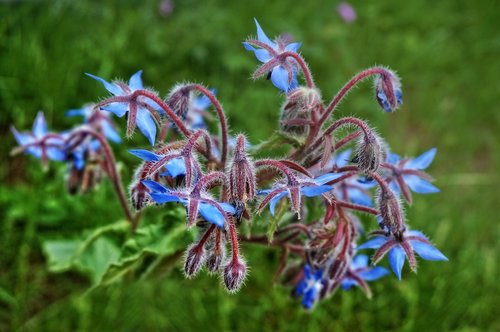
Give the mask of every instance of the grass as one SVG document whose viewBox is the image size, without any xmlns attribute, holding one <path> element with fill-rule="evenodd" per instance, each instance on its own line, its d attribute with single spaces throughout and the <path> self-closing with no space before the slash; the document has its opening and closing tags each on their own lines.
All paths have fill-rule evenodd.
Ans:
<svg viewBox="0 0 500 332">
<path fill-rule="evenodd" d="M 353 1 L 359 19 L 351 26 L 341 22 L 335 11 L 335 3 L 316 1 L 293 6 L 279 2 L 255 1 L 251 4 L 217 1 L 177 1 L 172 16 L 161 17 L 157 1 L 51 1 L 0 3 L 0 133 L 1 137 L 0 192 L 0 330 L 150 331 L 159 330 L 247 331 L 304 330 L 499 331 L 498 308 L 500 291 L 497 280 L 500 229 L 496 219 L 500 162 L 499 140 L 500 114 L 497 110 L 497 75 L 500 71 L 500 38 L 496 20 L 497 4 L 493 1 L 392 2 L 388 0 L 366 3 Z M 247 284 L 239 294 L 228 296 L 218 280 L 203 274 L 195 280 L 185 280 L 177 268 L 164 277 L 133 283 L 117 284 L 85 294 L 85 279 L 75 274 L 48 274 L 40 247 L 41 240 L 56 235 L 73 234 L 91 226 L 109 223 L 120 217 L 119 205 L 110 201 L 112 188 L 106 183 L 94 195 L 71 198 L 64 193 L 63 167 L 54 167 L 43 173 L 33 159 L 7 156 L 15 143 L 8 129 L 11 123 L 18 128 L 29 128 L 37 110 L 44 109 L 52 128 L 63 129 L 74 122 L 62 116 L 63 111 L 102 97 L 102 88 L 82 74 L 87 71 L 108 78 L 118 76 L 126 78 L 139 69 L 144 69 L 144 80 L 164 95 L 176 81 L 196 81 L 215 87 L 228 113 L 233 132 L 246 131 L 254 144 L 269 136 L 276 124 L 281 98 L 267 81 L 252 82 L 248 78 L 257 61 L 239 43 L 254 30 L 252 18 L 256 16 L 270 36 L 286 31 L 303 43 L 302 50 L 327 101 L 353 73 L 374 64 L 389 65 L 403 77 L 405 104 L 396 114 L 382 114 L 373 100 L 370 84 L 366 83 L 341 105 L 340 115 L 358 114 L 375 125 L 397 153 L 416 155 L 435 145 L 439 151 L 431 171 L 442 191 L 439 195 L 417 196 L 413 207 L 407 210 L 412 227 L 424 230 L 451 260 L 447 263 L 421 262 L 418 276 L 405 271 L 403 282 L 390 277 L 373 285 L 374 299 L 368 302 L 359 291 L 339 293 L 309 313 L 288 297 L 289 289 L 271 283 L 277 255 L 267 249 L 248 246 L 243 249 L 252 269 Z M 145 146 L 146 141 L 137 134 L 126 146 Z M 118 157 L 133 166 L 133 159 L 121 152 Z M 124 177 L 130 176 L 131 170 L 124 168 Z"/>
</svg>

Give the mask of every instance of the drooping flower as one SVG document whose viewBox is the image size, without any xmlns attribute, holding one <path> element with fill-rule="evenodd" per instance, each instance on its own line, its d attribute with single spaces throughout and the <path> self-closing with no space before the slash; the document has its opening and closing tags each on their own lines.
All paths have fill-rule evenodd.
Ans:
<svg viewBox="0 0 500 332">
<path fill-rule="evenodd" d="M 139 129 L 152 145 L 154 145 L 157 130 L 154 118 L 155 112 L 159 112 L 159 105 L 148 99 L 134 98 L 130 98 L 134 91 L 143 90 L 144 88 L 141 77 L 142 69 L 131 77 L 128 84 L 118 81 L 114 81 L 110 83 L 99 77 L 88 73 L 86 75 L 102 83 L 106 89 L 116 97 L 124 97 L 122 98 L 110 98 L 101 109 L 114 113 L 116 116 L 121 117 L 128 113 L 127 118 L 127 137 L 133 133 L 136 125 Z"/>
<path fill-rule="evenodd" d="M 63 136 L 58 134 L 49 133 L 48 130 L 46 121 L 43 112 L 39 112 L 36 117 L 31 132 L 18 132 L 16 128 L 12 126 L 11 130 L 17 142 L 20 146 L 17 150 L 30 154 L 37 158 L 41 159 L 44 164 L 49 160 L 58 161 L 66 161 L 65 142 Z"/>
<path fill-rule="evenodd" d="M 369 260 L 367 255 L 357 255 L 352 261 L 351 265 L 347 271 L 343 280 L 341 286 L 344 290 L 348 290 L 355 286 L 360 286 L 370 298 L 371 293 L 366 281 L 373 281 L 381 278 L 387 275 L 389 272 L 388 270 L 382 267 L 368 267 L 368 260 Z"/>
<path fill-rule="evenodd" d="M 169 161 L 163 161 L 164 165 L 165 171 L 159 174 L 165 176 L 169 176 L 174 178 L 180 176 L 186 176 L 186 162 L 193 162 L 191 161 L 186 161 L 181 155 L 181 154 L 175 151 L 171 151 L 167 154 L 160 155 L 147 150 L 137 149 L 132 149 L 128 152 L 143 160 L 148 162 L 155 163 L 163 160 L 167 157 Z M 198 169 L 198 165 L 191 165 L 191 169 L 195 168 L 195 170 Z"/>
<path fill-rule="evenodd" d="M 295 289 L 294 294 L 299 297 L 302 297 L 302 305 L 307 309 L 312 309 L 314 305 L 317 301 L 319 299 L 320 293 L 324 286 L 322 281 L 324 272 L 323 269 L 318 269 L 314 272 L 311 266 L 306 264 L 303 269 L 303 276 L 297 285 Z"/>
<path fill-rule="evenodd" d="M 188 111 L 186 115 L 186 119 L 185 120 L 187 128 L 193 131 L 199 129 L 206 129 L 207 127 L 205 121 L 205 117 L 207 117 L 207 113 L 206 111 L 212 104 L 209 98 L 205 95 L 201 95 L 192 99 L 191 103 L 190 103 Z M 215 95 L 216 93 L 216 89 L 210 89 L 211 93 Z"/>
<path fill-rule="evenodd" d="M 388 69 L 385 69 L 383 74 L 378 75 L 375 80 L 375 94 L 377 101 L 384 111 L 388 112 L 392 112 L 396 110 L 403 102 L 403 96 L 401 88 L 401 83 L 399 77 L 392 71 Z"/>
<path fill-rule="evenodd" d="M 246 50 L 253 51 L 257 59 L 262 63 L 266 63 L 280 54 L 286 52 L 296 52 L 301 45 L 301 43 L 295 42 L 287 45 L 285 40 L 281 38 L 278 38 L 273 41 L 270 40 L 264 32 L 255 18 L 256 28 L 257 26 L 257 41 L 252 40 L 242 43 Z M 297 65 L 295 61 L 287 58 L 286 60 L 269 69 L 270 79 L 275 86 L 286 93 L 287 93 L 294 89 L 298 86 L 297 77 Z M 258 45 L 258 48 L 253 47 Z"/>
<path fill-rule="evenodd" d="M 373 257 L 373 263 L 376 264 L 388 253 L 388 257 L 391 268 L 396 276 L 401 279 L 403 265 L 407 258 L 412 270 L 416 272 L 416 261 L 414 251 L 423 259 L 433 261 L 448 261 L 448 258 L 436 248 L 435 248 L 424 234 L 418 231 L 408 230 L 402 234 L 401 238 L 398 238 L 393 235 L 384 236 L 382 235 L 374 237 L 358 247 L 357 250 L 368 249 L 377 249 Z"/>
<path fill-rule="evenodd" d="M 391 189 L 395 192 L 398 193 L 402 192 L 407 201 L 411 203 L 412 199 L 411 194 L 409 189 L 414 192 L 420 194 L 436 193 L 440 190 L 428 181 L 432 181 L 432 178 L 422 170 L 427 169 L 432 162 L 437 151 L 437 148 L 433 148 L 413 159 L 402 159 L 397 154 L 389 153 L 385 167 L 389 172 L 387 180 L 390 184 Z"/>
<path fill-rule="evenodd" d="M 121 143 L 121 138 L 113 123 L 109 113 L 94 109 L 93 105 L 86 105 L 79 109 L 72 109 L 67 111 L 66 115 L 70 117 L 78 116 L 82 116 L 86 124 L 102 133 L 107 139 L 116 143 Z"/>
</svg>

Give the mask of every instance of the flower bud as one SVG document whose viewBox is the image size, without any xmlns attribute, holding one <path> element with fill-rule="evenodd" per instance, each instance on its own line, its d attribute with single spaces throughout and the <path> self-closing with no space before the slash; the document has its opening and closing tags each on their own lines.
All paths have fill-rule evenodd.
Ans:
<svg viewBox="0 0 500 332">
<path fill-rule="evenodd" d="M 403 102 L 402 97 L 402 93 L 400 80 L 395 73 L 389 70 L 385 70 L 386 74 L 382 74 L 377 76 L 375 80 L 375 94 L 377 101 L 382 108 L 387 112 L 392 112 L 396 110 Z"/>
<path fill-rule="evenodd" d="M 231 200 L 236 203 L 242 203 L 244 204 L 255 197 L 256 180 L 255 175 L 255 171 L 253 163 L 245 151 L 245 138 L 243 134 L 238 135 L 234 155 L 229 171 L 229 180 Z"/>
<path fill-rule="evenodd" d="M 213 273 L 218 271 L 221 265 L 225 258 L 225 252 L 224 248 L 215 248 L 214 250 L 207 259 L 206 264 L 207 267 L 209 271 Z"/>
<path fill-rule="evenodd" d="M 285 132 L 302 135 L 303 134 L 307 134 L 308 128 L 308 124 L 310 117 L 310 112 L 321 105 L 321 96 L 318 90 L 306 87 L 299 87 L 288 94 L 286 103 L 282 107 L 280 121 L 280 128 Z"/>
<path fill-rule="evenodd" d="M 139 180 L 137 180 L 130 186 L 129 193 L 131 202 L 136 211 L 138 211 L 150 204 L 150 198 L 148 194 L 148 190 L 146 186 L 142 184 Z"/>
<path fill-rule="evenodd" d="M 141 176 L 145 169 L 145 163 L 142 163 L 136 170 L 134 175 L 133 180 L 129 187 L 129 196 L 133 207 L 138 211 L 149 205 L 151 201 L 148 188 L 141 182 L 144 178 L 141 177 Z"/>
<path fill-rule="evenodd" d="M 185 258 L 184 271 L 187 278 L 191 278 L 195 276 L 200 270 L 206 258 L 206 252 L 204 246 L 198 244 L 194 244 L 188 247 L 186 251 Z"/>
<path fill-rule="evenodd" d="M 171 90 L 167 98 L 166 102 L 175 114 L 184 119 L 185 119 L 191 103 L 193 95 L 189 86 L 182 84 L 178 84 Z"/>
<path fill-rule="evenodd" d="M 402 208 L 400 201 L 389 188 L 388 190 L 383 189 L 379 191 L 378 200 L 378 205 L 382 219 L 379 225 L 383 228 L 387 228 L 387 230 L 396 236 L 400 235 L 404 232 L 405 228 L 404 221 L 404 216 Z"/>
<path fill-rule="evenodd" d="M 372 131 L 361 137 L 357 141 L 356 155 L 352 162 L 357 163 L 360 171 L 366 174 L 369 174 L 376 171 L 379 167 L 381 162 L 385 160 L 386 149 L 384 148 L 382 139 L 376 134 Z"/>
<path fill-rule="evenodd" d="M 224 283 L 226 288 L 230 293 L 234 293 L 238 291 L 242 284 L 246 276 L 246 272 L 247 270 L 246 265 L 242 259 L 239 258 L 235 259 L 231 259 L 229 263 L 225 266 L 223 274 Z"/>
</svg>

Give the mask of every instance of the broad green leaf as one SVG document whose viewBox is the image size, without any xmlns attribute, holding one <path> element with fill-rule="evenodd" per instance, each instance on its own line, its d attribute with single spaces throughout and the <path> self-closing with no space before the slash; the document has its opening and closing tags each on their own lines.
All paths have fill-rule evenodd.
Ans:
<svg viewBox="0 0 500 332">
<path fill-rule="evenodd" d="M 172 255 L 181 249 L 184 249 L 188 244 L 194 240 L 194 233 L 187 231 L 184 220 L 179 220 L 182 213 L 181 209 L 173 209 L 168 215 L 165 221 L 160 224 L 154 224 L 145 226 L 138 229 L 125 243 L 123 247 L 121 256 L 117 262 L 110 265 L 102 279 L 101 284 L 108 284 L 118 280 L 124 275 L 130 271 L 140 266 L 146 257 L 152 256 L 158 259 Z"/>
<path fill-rule="evenodd" d="M 80 238 L 64 240 L 45 240 L 42 246 L 48 261 L 49 269 L 52 272 L 63 272 L 71 270 L 76 270 L 87 274 L 93 283 L 99 282 L 110 264 L 117 261 L 120 256 L 120 242 L 119 237 L 127 233 L 129 229 L 129 222 L 122 221 L 85 232 Z"/>
</svg>

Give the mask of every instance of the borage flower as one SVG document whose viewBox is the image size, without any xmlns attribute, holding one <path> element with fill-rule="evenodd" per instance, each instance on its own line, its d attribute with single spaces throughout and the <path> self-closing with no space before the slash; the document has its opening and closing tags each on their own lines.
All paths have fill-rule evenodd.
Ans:
<svg viewBox="0 0 500 332">
<path fill-rule="evenodd" d="M 407 231 L 402 234 L 401 238 L 398 238 L 393 235 L 383 236 L 377 236 L 369 240 L 357 248 L 358 250 L 365 249 L 377 249 L 373 257 L 373 264 L 377 264 L 388 252 L 388 257 L 391 268 L 400 281 L 403 266 L 405 261 L 405 256 L 408 260 L 411 268 L 415 273 L 417 267 L 416 260 L 414 253 L 415 251 L 422 259 L 433 261 L 448 261 L 448 258 L 436 248 L 435 248 L 424 234 L 418 231 Z M 374 234 L 380 234 L 378 231 Z"/>
<path fill-rule="evenodd" d="M 16 128 L 12 126 L 11 130 L 16 140 L 20 147 L 14 150 L 13 153 L 24 152 L 42 160 L 44 164 L 49 160 L 58 161 L 65 161 L 67 157 L 65 151 L 65 142 L 62 135 L 50 133 L 48 131 L 47 124 L 43 112 L 39 112 L 34 122 L 33 127 L 31 132 L 18 132 Z"/>
<path fill-rule="evenodd" d="M 192 99 L 185 119 L 187 128 L 193 131 L 199 129 L 206 129 L 207 127 L 204 119 L 207 115 L 206 111 L 212 104 L 209 98 L 205 95 L 201 95 Z M 210 89 L 210 90 L 214 96 L 216 93 L 216 89 Z"/>
<path fill-rule="evenodd" d="M 270 189 L 257 191 L 261 195 L 266 195 L 259 206 L 260 212 L 269 202 L 270 212 L 274 216 L 276 204 L 284 197 L 288 195 L 294 212 L 298 214 L 300 220 L 300 208 L 302 199 L 301 196 L 312 197 L 318 196 L 330 191 L 333 190 L 333 186 L 324 184 L 338 178 L 343 174 L 328 173 L 315 178 L 305 178 L 299 179 L 293 178 L 288 180 L 287 182 L 281 181 Z"/>
<path fill-rule="evenodd" d="M 303 269 L 303 276 L 297 285 L 295 289 L 294 294 L 299 297 L 302 297 L 302 305 L 307 309 L 312 309 L 314 305 L 317 301 L 319 299 L 320 293 L 324 286 L 323 279 L 323 269 L 319 269 L 314 272 L 310 266 L 306 264 Z"/>
<path fill-rule="evenodd" d="M 269 39 L 260 26 L 257 20 L 254 18 L 257 29 L 257 40 L 250 39 L 243 43 L 243 45 L 246 50 L 253 51 L 258 60 L 263 63 L 267 63 L 272 59 L 285 52 L 296 52 L 302 44 L 298 42 L 287 44 L 283 38 L 275 38 L 274 42 Z M 286 93 L 287 93 L 294 89 L 298 86 L 297 77 L 297 65 L 295 60 L 288 58 L 268 68 L 264 66 L 260 67 L 269 73 L 272 83 L 278 88 Z M 260 48 L 255 48 L 254 46 L 258 46 Z"/>
<path fill-rule="evenodd" d="M 135 90 L 144 90 L 143 84 L 141 79 L 142 69 L 131 77 L 128 85 L 119 81 L 114 81 L 110 83 L 99 77 L 88 73 L 86 75 L 102 83 L 107 90 L 115 96 L 106 100 L 98 104 L 101 109 L 112 112 L 118 117 L 122 117 L 127 113 L 127 136 L 131 136 L 135 129 L 136 125 L 153 146 L 154 144 L 157 130 L 154 118 L 159 122 L 159 117 L 158 113 L 160 108 L 156 103 L 148 99 L 143 99 L 135 97 L 131 97 Z"/>
<path fill-rule="evenodd" d="M 177 202 L 182 204 L 186 207 L 187 213 L 187 222 L 188 226 L 193 226 L 199 215 L 207 221 L 221 228 L 225 226 L 225 221 L 229 222 L 228 218 L 228 214 L 232 215 L 236 212 L 234 208 L 231 204 L 216 201 L 212 197 L 206 190 L 206 186 L 217 181 L 224 179 L 224 174 L 219 172 L 213 172 L 206 175 L 199 180 L 196 185 L 189 189 L 183 191 L 171 190 L 154 181 L 148 180 L 144 180 L 141 182 L 150 189 L 150 195 L 154 202 L 161 204 L 169 202 Z"/>
<path fill-rule="evenodd" d="M 401 88 L 401 84 L 400 80 L 396 74 L 392 71 L 388 69 L 385 69 L 385 74 L 378 75 L 375 80 L 375 93 L 377 101 L 382 108 L 387 112 L 392 112 L 396 110 L 403 102 L 403 96 Z"/>
<path fill-rule="evenodd" d="M 66 112 L 66 116 L 72 117 L 77 116 L 82 116 L 86 124 L 95 129 L 101 132 L 107 139 L 116 143 L 121 143 L 121 138 L 119 134 L 114 125 L 109 112 L 103 112 L 95 108 L 91 105 L 87 105 L 79 109 L 71 109 Z"/>
<path fill-rule="evenodd" d="M 368 267 L 368 260 L 369 260 L 367 255 L 358 255 L 353 259 L 349 268 L 346 273 L 341 285 L 344 290 L 348 290 L 355 286 L 361 287 L 367 296 L 371 298 L 371 292 L 369 287 L 366 281 L 373 281 L 381 278 L 385 276 L 389 273 L 388 270 L 382 267 Z"/>
<path fill-rule="evenodd" d="M 128 152 L 147 162 L 154 163 L 160 162 L 165 169 L 160 175 L 165 176 L 169 176 L 175 178 L 181 176 L 186 176 L 186 163 L 190 163 L 190 170 L 195 169 L 194 173 L 195 177 L 202 172 L 198 164 L 199 163 L 195 163 L 191 160 L 185 160 L 179 152 L 175 150 L 174 151 L 170 151 L 166 154 L 157 154 L 153 152 L 147 150 L 137 149 L 132 149 Z"/>
<path fill-rule="evenodd" d="M 410 190 L 416 193 L 422 194 L 435 193 L 439 192 L 439 189 L 430 183 L 432 179 L 429 175 L 423 172 L 432 162 L 437 151 L 437 148 L 433 148 L 413 159 L 402 159 L 399 155 L 392 153 L 388 153 L 387 162 L 382 165 L 389 171 L 389 174 L 387 180 L 390 184 L 391 189 L 395 192 L 398 193 L 402 192 L 406 200 L 411 203 L 412 202 L 412 198 Z"/>
</svg>

